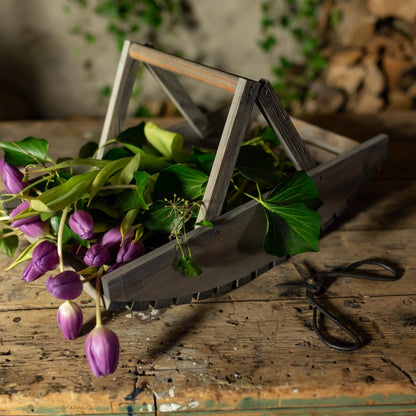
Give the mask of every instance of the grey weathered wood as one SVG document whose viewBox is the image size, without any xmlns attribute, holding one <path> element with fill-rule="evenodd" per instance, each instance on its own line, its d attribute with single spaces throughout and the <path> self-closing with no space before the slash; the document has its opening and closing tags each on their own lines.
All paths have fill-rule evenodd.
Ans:
<svg viewBox="0 0 416 416">
<path fill-rule="evenodd" d="M 262 86 L 258 94 L 257 105 L 268 123 L 280 141 L 283 148 L 298 170 L 308 170 L 314 167 L 315 163 L 292 122 L 288 114 L 280 102 L 271 84 L 266 80 L 261 80 Z"/>
<path fill-rule="evenodd" d="M 179 111 L 191 127 L 196 134 L 198 138 L 202 139 L 207 138 L 211 131 L 208 119 L 196 105 L 190 96 L 174 74 L 163 69 L 146 64 L 146 66 L 150 72 L 158 82 L 162 88 Z"/>
<path fill-rule="evenodd" d="M 379 169 L 386 159 L 387 155 L 388 136 L 381 134 L 348 151 L 333 159 L 316 167 L 308 172 L 309 176 L 314 180 L 321 198 L 325 202 L 319 211 L 322 219 L 322 228 L 327 228 L 336 218 L 340 216 L 347 206 L 347 204 L 361 189 L 370 179 L 375 170 Z"/>
<path fill-rule="evenodd" d="M 99 144 L 100 147 L 97 153 L 97 158 L 102 158 L 104 151 L 102 147 L 106 142 L 114 138 L 122 130 L 126 115 L 129 101 L 137 72 L 138 62 L 129 56 L 129 51 L 131 43 L 130 41 L 125 41 L 121 54 L 108 107 Z"/>
<path fill-rule="evenodd" d="M 228 73 L 191 61 L 161 52 L 151 47 L 135 43 L 133 43 L 129 50 L 130 56 L 135 59 L 160 68 L 195 79 L 218 88 L 234 93 L 238 83 L 239 77 L 233 74 Z"/>
<path fill-rule="evenodd" d="M 216 154 L 202 202 L 202 207 L 198 217 L 198 221 L 203 219 L 212 220 L 220 214 L 230 182 L 231 177 L 242 141 L 247 130 L 259 88 L 259 83 L 241 78 L 240 78 L 232 101 L 218 148 Z"/>
<path fill-rule="evenodd" d="M 105 296 L 117 305 L 121 302 L 129 302 L 133 300 L 143 305 L 157 299 L 171 299 L 185 297 L 193 297 L 199 299 L 208 293 L 224 292 L 226 287 L 239 286 L 247 282 L 283 260 L 267 254 L 263 251 L 263 243 L 266 227 L 265 217 L 262 209 L 256 201 L 251 201 L 215 219 L 213 228 L 198 228 L 190 232 L 188 237 L 193 256 L 202 266 L 203 272 L 200 276 L 188 279 L 173 267 L 178 254 L 175 242 L 168 243 L 103 277 L 103 287 Z M 340 156 L 311 170 L 309 174 L 317 186 L 324 204 L 319 210 L 322 220 L 323 227 L 327 227 L 346 207 L 350 199 L 354 197 L 364 183 L 368 181 L 373 173 L 386 159 L 387 139 L 383 134 L 373 138 Z"/>
</svg>

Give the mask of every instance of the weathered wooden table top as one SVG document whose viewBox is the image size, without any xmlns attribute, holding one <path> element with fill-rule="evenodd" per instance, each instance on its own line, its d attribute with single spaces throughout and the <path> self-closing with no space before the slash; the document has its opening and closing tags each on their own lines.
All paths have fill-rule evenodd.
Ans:
<svg viewBox="0 0 416 416">
<path fill-rule="evenodd" d="M 226 415 L 312 414 L 325 415 L 416 414 L 416 213 L 414 206 L 416 199 L 416 113 L 368 118 L 324 117 L 315 121 L 353 138 L 364 140 L 377 133 L 387 132 L 391 138 L 388 162 L 336 223 L 321 239 L 319 252 L 300 255 L 260 276 L 250 283 L 223 296 L 170 309 L 135 312 L 105 313 L 106 326 L 118 333 L 121 345 L 119 368 L 113 375 L 98 380 L 91 374 L 84 353 L 84 344 L 87 333 L 94 326 L 94 301 L 86 294 L 81 298 L 86 325 L 77 341 L 66 341 L 56 324 L 56 309 L 60 304 L 46 292 L 43 279 L 28 284 L 19 279 L 25 265 L 6 272 L 10 259 L 0 254 L 0 415 L 70 415 L 74 414 L 105 415 L 161 414 Z M 369 336 L 369 343 L 359 351 L 341 352 L 325 347 L 312 330 L 312 311 L 302 291 L 273 287 L 278 283 L 299 279 L 292 262 L 307 264 L 318 269 L 342 265 L 369 257 L 379 257 L 399 264 L 406 270 L 402 279 L 391 284 L 343 279 L 333 284 L 324 301 L 342 312 L 358 331 Z M 82 143 L 98 139 L 103 121 L 75 120 L 71 121 L 0 122 L 0 140 L 20 139 L 30 135 L 49 139 L 53 156 L 74 156 Z"/>
</svg>

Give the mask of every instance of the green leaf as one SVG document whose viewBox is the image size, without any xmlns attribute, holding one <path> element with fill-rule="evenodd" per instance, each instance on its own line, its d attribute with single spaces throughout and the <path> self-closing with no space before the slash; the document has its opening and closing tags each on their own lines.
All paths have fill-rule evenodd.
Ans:
<svg viewBox="0 0 416 416">
<path fill-rule="evenodd" d="M 175 194 L 179 195 L 184 198 L 194 200 L 200 198 L 203 194 L 209 177 L 205 173 L 182 164 L 175 164 L 161 171 L 157 180 L 154 191 L 154 199 L 170 199 Z"/>
<path fill-rule="evenodd" d="M 317 209 L 322 205 L 322 201 L 320 200 L 318 191 L 314 183 L 310 178 L 305 171 L 298 171 L 281 181 L 268 196 L 265 201 L 270 203 L 281 204 L 301 203 L 310 209 Z"/>
<path fill-rule="evenodd" d="M 96 142 L 90 141 L 83 145 L 79 151 L 79 155 L 78 153 L 79 158 L 87 158 L 92 157 L 98 148 L 98 144 Z"/>
<path fill-rule="evenodd" d="M 260 185 L 275 186 L 280 180 L 281 176 L 274 167 L 272 157 L 267 153 L 266 153 L 262 147 L 254 145 L 254 146 L 249 145 L 247 146 L 242 146 L 240 149 L 236 164 L 236 169 L 246 178 L 260 184 Z"/>
<path fill-rule="evenodd" d="M 158 201 L 151 205 L 143 222 L 143 225 L 151 231 L 160 232 L 169 234 L 175 229 L 179 226 L 182 220 L 179 216 L 175 217 L 174 213 L 170 205 L 167 204 L 162 201 Z"/>
<path fill-rule="evenodd" d="M 127 185 L 133 180 L 134 174 L 138 169 L 140 165 L 141 156 L 140 152 L 132 157 L 128 161 L 124 166 L 121 171 L 120 171 L 111 178 L 109 182 L 113 185 Z"/>
<path fill-rule="evenodd" d="M 10 229 L 2 229 L 0 235 L 0 249 L 7 256 L 12 258 L 18 246 L 18 237 L 15 235 L 11 235 L 7 237 L 3 238 L 1 238 L 3 236 L 9 232 L 10 232 L 14 231 Z"/>
<path fill-rule="evenodd" d="M 15 166 L 25 166 L 31 164 L 43 163 L 51 160 L 47 154 L 48 150 L 48 142 L 44 139 L 37 138 L 30 136 L 18 142 L 0 142 L 0 148 L 5 152 L 5 161 Z"/>
<path fill-rule="evenodd" d="M 135 208 L 130 210 L 129 210 L 123 218 L 120 225 L 120 231 L 123 239 L 124 241 L 124 238 L 127 234 L 134 222 L 136 218 L 139 211 L 139 208 Z"/>
<path fill-rule="evenodd" d="M 64 224 L 62 238 L 62 243 L 64 244 L 70 241 L 72 241 L 76 242 L 81 245 L 88 246 L 89 245 L 87 241 L 80 238 L 78 234 L 77 234 L 73 231 L 71 229 L 67 224 Z M 57 216 L 53 216 L 50 220 L 51 227 L 55 233 L 57 235 L 58 235 L 59 225 L 60 225 L 61 217 Z"/>
<path fill-rule="evenodd" d="M 321 221 L 319 214 L 315 211 L 310 210 L 302 204 L 293 204 L 285 206 L 278 206 L 266 203 L 263 206 L 267 221 L 266 236 L 264 242 L 264 249 L 266 253 L 279 257 L 283 257 L 287 255 L 292 255 L 308 251 L 318 251 L 318 244 Z"/>
<path fill-rule="evenodd" d="M 190 278 L 200 276 L 198 275 L 202 274 L 202 269 L 200 265 L 190 256 L 186 258 L 182 257 L 178 260 L 177 267 L 177 269 L 184 272 L 185 276 Z"/>
<path fill-rule="evenodd" d="M 147 172 L 141 171 L 136 171 L 134 175 L 137 187 L 120 195 L 116 202 L 116 208 L 120 211 L 127 211 L 138 207 L 147 210 L 149 207 L 149 203 L 151 203 L 150 194 L 147 190 L 148 184 L 152 182 L 150 181 L 151 177 Z"/>
<path fill-rule="evenodd" d="M 161 128 L 152 122 L 147 122 L 144 129 L 144 132 L 148 141 L 165 157 L 170 160 L 173 160 L 177 162 L 182 162 L 186 160 L 186 156 L 182 149 L 183 149 L 184 138 L 181 134 L 166 130 Z"/>
<path fill-rule="evenodd" d="M 317 190 L 313 182 L 304 171 L 299 171 L 280 182 L 265 200 L 261 202 L 266 216 L 267 222 L 266 236 L 264 242 L 264 249 L 267 253 L 280 257 L 291 255 L 307 251 L 317 251 L 320 232 L 321 220 L 319 214 L 315 211 L 321 204 Z"/>
<path fill-rule="evenodd" d="M 40 195 L 36 198 L 31 200 L 30 204 L 33 210 L 40 212 L 54 212 L 60 210 L 72 204 L 87 194 L 91 184 L 98 172 L 99 171 L 94 171 L 74 176 L 64 183 L 56 187 L 52 188 Z"/>
<path fill-rule="evenodd" d="M 107 162 L 106 166 L 101 169 L 97 174 L 91 184 L 89 191 L 90 196 L 89 197 L 89 203 L 100 190 L 112 175 L 121 170 L 129 163 L 132 158 L 128 157 L 130 158 L 126 158 L 115 160 L 116 161 Z"/>
<path fill-rule="evenodd" d="M 131 152 L 127 149 L 123 147 L 116 147 L 108 150 L 103 157 L 104 160 L 115 160 L 130 156 Z"/>
<path fill-rule="evenodd" d="M 6 270 L 10 270 L 13 268 L 17 265 L 32 258 L 32 254 L 34 249 L 37 245 L 43 241 L 42 239 L 37 239 L 39 240 L 36 240 L 24 249 L 21 254 L 17 257 L 11 265 L 6 268 Z"/>
<path fill-rule="evenodd" d="M 189 157 L 189 162 L 194 164 L 201 170 L 205 173 L 209 175 L 210 174 L 215 157 L 215 152 L 211 150 L 206 150 L 195 148 L 194 147 L 193 151 Z"/>
<path fill-rule="evenodd" d="M 135 145 L 133 146 L 141 147 L 146 144 L 147 140 L 144 131 L 145 124 L 146 123 L 142 122 L 136 126 L 128 128 L 122 131 L 115 139 L 119 142 Z"/>
<path fill-rule="evenodd" d="M 195 224 L 198 226 L 211 227 L 213 227 L 213 223 L 207 220 L 204 219 Z"/>
</svg>

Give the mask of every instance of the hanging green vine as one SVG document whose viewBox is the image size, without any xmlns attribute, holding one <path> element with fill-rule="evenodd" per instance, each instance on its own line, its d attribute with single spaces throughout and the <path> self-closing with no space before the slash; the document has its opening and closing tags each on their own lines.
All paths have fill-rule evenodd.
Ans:
<svg viewBox="0 0 416 416">
<path fill-rule="evenodd" d="M 163 29 L 164 33 L 173 31 L 176 26 L 181 25 L 191 28 L 197 26 L 192 10 L 187 0 L 67 0 L 64 10 L 68 14 L 72 14 L 76 9 L 80 9 L 88 16 L 94 15 L 99 16 L 106 22 L 107 33 L 111 35 L 117 48 L 121 50 L 123 44 L 126 39 L 139 41 L 143 43 L 144 39 L 148 42 L 163 47 L 163 42 L 159 35 Z M 92 46 L 96 44 L 99 34 L 94 31 L 88 23 L 78 21 L 72 26 L 71 33 L 82 38 L 86 45 Z M 91 73 L 93 68 L 93 58 L 85 57 L 83 64 L 84 68 Z M 111 85 L 103 85 L 100 90 L 100 96 L 106 98 L 111 94 Z M 133 98 L 139 98 L 142 88 L 141 82 L 136 82 L 136 86 L 133 92 Z M 148 115 L 143 107 L 139 107 L 137 115 Z M 136 78 L 141 79 L 140 67 Z"/>
<path fill-rule="evenodd" d="M 281 28 L 287 31 L 299 46 L 301 60 L 294 58 L 293 53 L 289 56 L 283 54 L 277 59 L 277 63 L 272 68 L 272 73 L 276 79 L 273 84 L 283 104 L 287 109 L 291 110 L 295 102 L 301 104 L 307 99 L 314 95 L 310 88 L 313 81 L 319 78 L 328 63 L 324 50 L 327 43 L 328 28 L 334 27 L 339 22 L 340 16 L 339 10 L 334 6 L 337 0 L 284 0 L 286 12 L 278 16 L 274 7 L 276 2 L 272 0 L 262 2 L 262 17 L 261 26 L 264 38 L 259 42 L 260 47 L 267 53 L 278 52 L 279 40 L 275 33 L 275 28 Z"/>
</svg>

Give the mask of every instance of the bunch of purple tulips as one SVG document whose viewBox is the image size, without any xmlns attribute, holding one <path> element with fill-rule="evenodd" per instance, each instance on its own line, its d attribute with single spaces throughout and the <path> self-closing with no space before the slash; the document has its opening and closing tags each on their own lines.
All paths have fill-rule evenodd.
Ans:
<svg viewBox="0 0 416 416">
<path fill-rule="evenodd" d="M 28 200 L 22 199 L 21 203 L 9 213 L 12 228 L 22 234 L 38 242 L 33 249 L 32 256 L 22 275 L 22 280 L 29 282 L 35 281 L 48 273 L 58 269 L 59 273 L 46 278 L 46 288 L 53 297 L 64 301 L 57 310 L 57 318 L 58 324 L 65 338 L 72 341 L 80 334 L 83 324 L 83 315 L 80 306 L 73 301 L 81 295 L 83 288 L 83 283 L 88 281 L 74 270 L 65 269 L 63 262 L 62 249 L 59 239 L 59 232 L 57 237 L 50 235 L 50 224 L 46 221 L 42 221 L 39 215 L 19 219 L 18 214 L 28 209 L 30 205 Z M 88 266 L 97 269 L 95 276 L 97 283 L 97 288 L 102 274 L 110 271 L 143 255 L 145 251 L 145 245 L 139 240 L 134 238 L 134 233 L 130 232 L 123 236 L 118 226 L 110 229 L 98 238 L 94 232 L 94 220 L 86 210 L 75 210 L 68 218 L 67 225 L 83 240 L 94 242 L 87 247 L 81 246 L 74 248 L 79 256 L 81 252 L 84 263 Z M 97 303 L 96 326 L 88 335 L 85 342 L 85 350 L 87 359 L 92 372 L 97 377 L 103 376 L 113 373 L 117 368 L 119 356 L 119 341 L 117 335 L 102 324 L 99 298 L 101 293 L 97 290 Z M 29 183 L 24 182 L 24 176 L 19 169 L 5 162 L 3 157 L 0 161 L 0 170 L 7 193 L 20 197 Z M 62 212 L 61 224 L 65 224 L 72 206 Z"/>
</svg>

